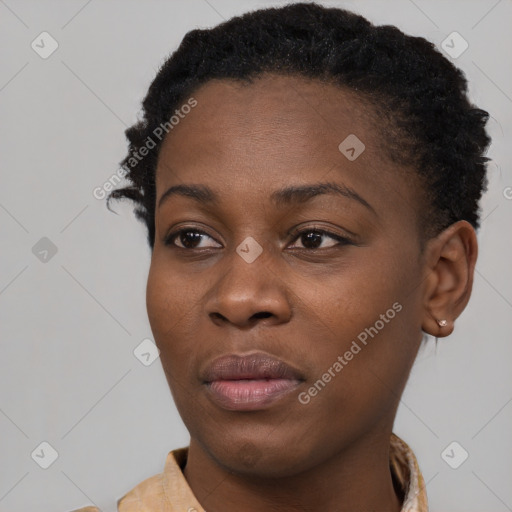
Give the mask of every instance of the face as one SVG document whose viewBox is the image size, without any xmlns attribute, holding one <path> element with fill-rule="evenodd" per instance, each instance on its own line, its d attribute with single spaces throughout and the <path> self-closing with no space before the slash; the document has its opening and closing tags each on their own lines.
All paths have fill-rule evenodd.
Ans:
<svg viewBox="0 0 512 512">
<path fill-rule="evenodd" d="M 198 104 L 169 132 L 160 151 L 156 179 L 156 236 L 147 286 L 148 315 L 165 374 L 177 406 L 193 442 L 223 467 L 242 473 L 282 476 L 302 472 L 351 447 L 363 437 L 374 437 L 391 430 L 397 405 L 421 341 L 421 285 L 423 267 L 418 226 L 418 186 L 412 171 L 396 167 L 387 157 L 378 119 L 354 92 L 305 78 L 266 75 L 247 85 L 229 81 L 210 81 L 192 94 Z"/>
</svg>

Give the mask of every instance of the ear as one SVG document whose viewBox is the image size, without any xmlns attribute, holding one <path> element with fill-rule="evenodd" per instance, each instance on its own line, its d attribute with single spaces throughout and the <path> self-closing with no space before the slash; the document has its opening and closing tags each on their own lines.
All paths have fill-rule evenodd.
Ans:
<svg viewBox="0 0 512 512">
<path fill-rule="evenodd" d="M 460 315 L 468 303 L 472 290 L 474 271 L 478 253 L 478 245 L 475 231 L 472 225 L 466 221 L 458 221 L 447 228 L 436 237 L 428 241 L 425 249 L 426 253 L 425 257 L 427 276 L 424 283 L 423 296 L 423 303 L 424 309 L 422 325 L 423 331 L 437 337 L 445 337 L 453 332 L 455 319 Z M 446 325 L 438 325 L 441 320 L 446 320 Z"/>
</svg>

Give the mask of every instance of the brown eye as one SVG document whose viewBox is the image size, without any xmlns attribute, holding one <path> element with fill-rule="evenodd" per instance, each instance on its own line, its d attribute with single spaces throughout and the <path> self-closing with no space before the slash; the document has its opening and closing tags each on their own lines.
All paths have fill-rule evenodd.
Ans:
<svg viewBox="0 0 512 512">
<path fill-rule="evenodd" d="M 310 228 L 297 233 L 294 240 L 299 240 L 303 244 L 303 248 L 313 250 L 334 247 L 338 245 L 344 245 L 352 243 L 346 238 L 324 230 Z M 324 239 L 330 239 L 335 242 L 328 245 L 321 246 Z"/>
<path fill-rule="evenodd" d="M 212 245 L 199 245 L 203 240 L 208 239 L 212 240 L 214 239 L 204 232 L 193 229 L 182 229 L 172 233 L 165 239 L 165 245 L 170 246 L 175 246 L 184 249 L 195 249 L 208 247 L 212 247 Z"/>
</svg>

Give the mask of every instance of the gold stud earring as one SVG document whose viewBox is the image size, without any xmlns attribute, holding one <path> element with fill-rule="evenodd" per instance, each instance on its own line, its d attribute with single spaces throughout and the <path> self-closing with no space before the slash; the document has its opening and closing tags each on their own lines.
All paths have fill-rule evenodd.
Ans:
<svg viewBox="0 0 512 512">
<path fill-rule="evenodd" d="M 438 320 L 437 322 L 440 327 L 444 327 L 447 326 L 448 322 L 447 320 L 443 319 L 442 320 Z"/>
</svg>

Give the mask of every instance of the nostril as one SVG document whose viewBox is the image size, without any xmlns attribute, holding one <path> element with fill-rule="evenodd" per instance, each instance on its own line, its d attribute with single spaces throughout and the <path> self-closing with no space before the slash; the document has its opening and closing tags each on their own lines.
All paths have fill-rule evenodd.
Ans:
<svg viewBox="0 0 512 512">
<path fill-rule="evenodd" d="M 253 315 L 252 318 L 266 318 L 272 315 L 271 313 L 267 312 L 260 312 Z"/>
</svg>

